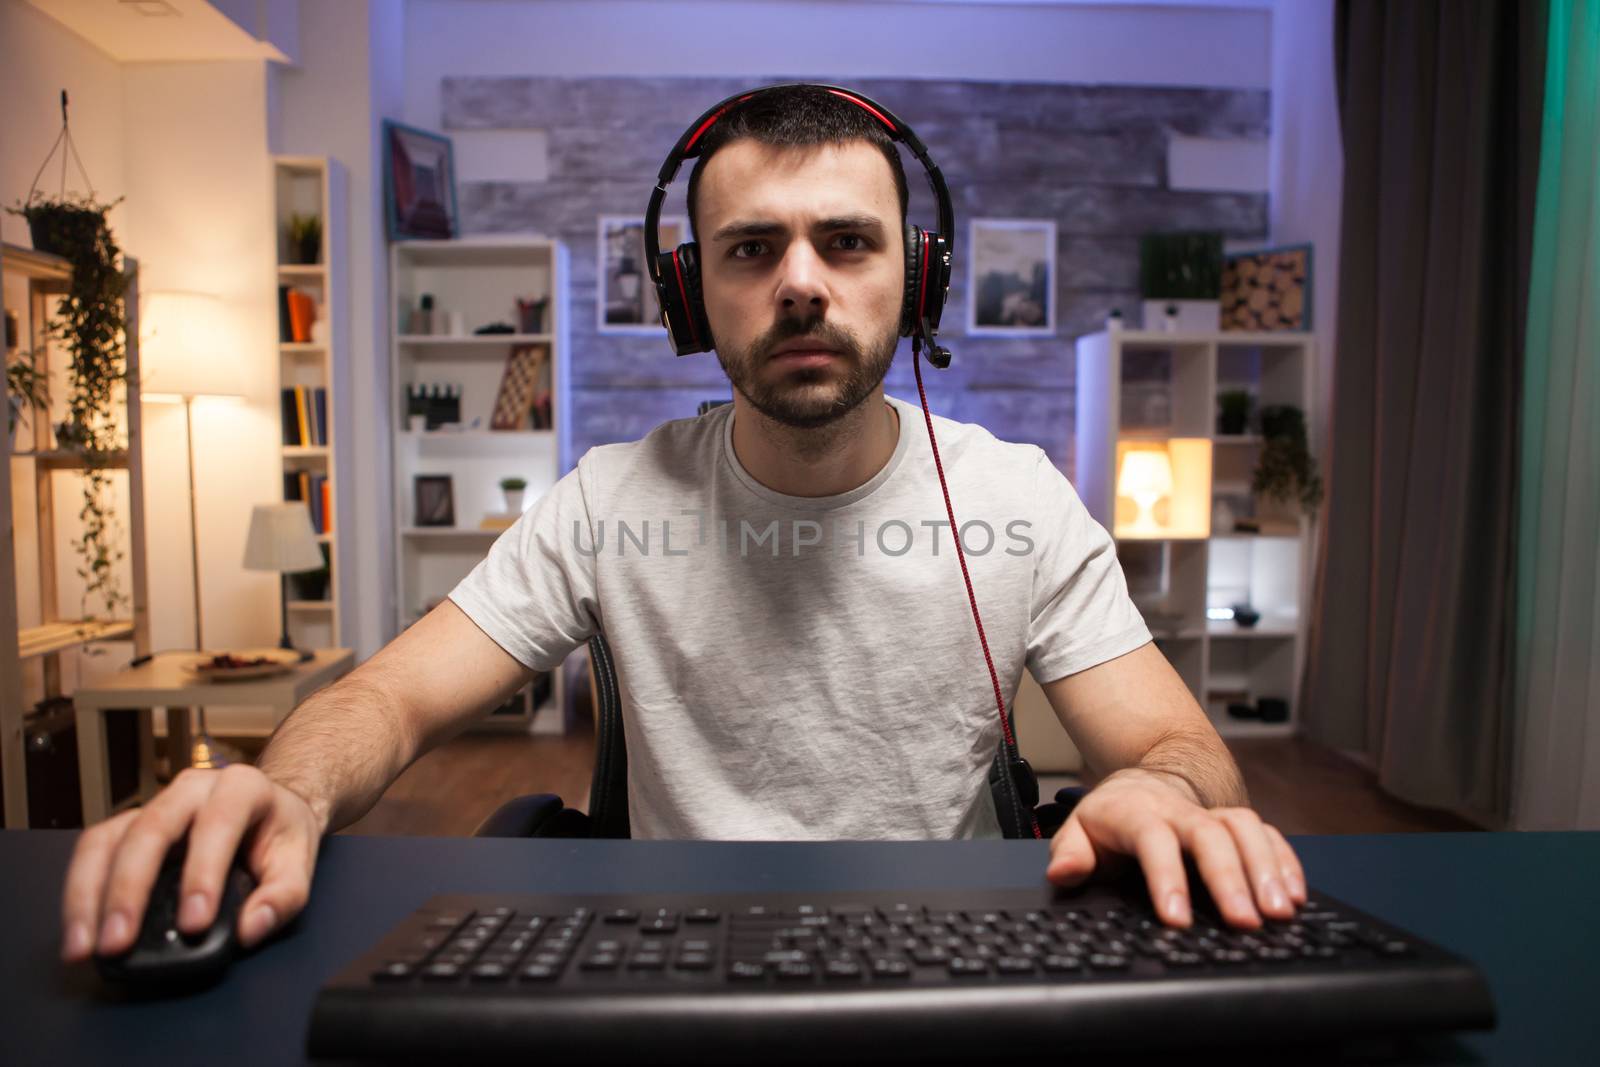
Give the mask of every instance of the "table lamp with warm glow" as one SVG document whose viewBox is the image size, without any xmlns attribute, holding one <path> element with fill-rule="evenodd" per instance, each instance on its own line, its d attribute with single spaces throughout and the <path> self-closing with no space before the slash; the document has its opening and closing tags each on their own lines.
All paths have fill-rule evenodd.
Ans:
<svg viewBox="0 0 1600 1067">
<path fill-rule="evenodd" d="M 1172 493 L 1174 484 L 1170 455 L 1164 450 L 1142 448 L 1125 452 L 1118 482 L 1118 494 L 1129 497 L 1135 501 L 1139 509 L 1137 518 L 1127 532 L 1136 535 L 1160 535 L 1164 530 L 1155 520 L 1153 510 L 1155 503 L 1162 497 Z"/>
<path fill-rule="evenodd" d="M 309 510 L 304 502 L 297 501 L 254 506 L 242 565 L 248 570 L 279 572 L 282 607 L 282 630 L 280 648 L 297 651 L 302 662 L 313 656 L 309 651 L 295 650 L 288 632 L 287 587 L 289 574 L 320 569 L 325 563 L 312 528 Z"/>
<path fill-rule="evenodd" d="M 194 400 L 201 397 L 239 398 L 245 393 L 242 369 L 225 341 L 222 300 L 210 294 L 181 291 L 151 291 L 141 301 L 139 325 L 142 399 L 149 403 L 182 402 L 185 406 L 194 616 L 196 651 L 204 650 L 199 576 L 192 410 Z M 205 769 L 226 764 L 219 747 L 207 734 L 204 707 L 198 708 L 198 730 L 194 737 L 191 764 Z"/>
</svg>

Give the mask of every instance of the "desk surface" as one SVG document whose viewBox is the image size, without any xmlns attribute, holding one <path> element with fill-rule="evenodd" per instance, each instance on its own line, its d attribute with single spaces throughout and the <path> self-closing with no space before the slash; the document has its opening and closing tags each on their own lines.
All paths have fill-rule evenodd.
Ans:
<svg viewBox="0 0 1600 1067">
<path fill-rule="evenodd" d="M 766 843 L 575 841 L 341 836 L 325 840 L 309 905 L 292 932 L 236 965 L 220 985 L 184 999 L 136 1004 L 97 1000 L 98 978 L 90 967 L 60 964 L 59 898 L 76 831 L 0 831 L 0 1058 L 15 1062 L 288 1064 L 301 1062 L 311 1003 L 322 983 L 435 892 L 616 892 L 647 889 L 665 892 L 1024 886 L 1040 880 L 1048 851 L 1043 843 L 1017 841 Z M 1485 969 L 1500 1015 L 1498 1030 L 1430 1041 L 1403 1062 L 1539 1064 L 1600 1063 L 1600 925 L 1593 912 L 1600 878 L 1600 833 L 1453 833 L 1293 837 L 1313 887 L 1457 951 Z"/>
<path fill-rule="evenodd" d="M 314 692 L 351 670 L 355 658 L 351 649 L 317 649 L 311 660 L 295 666 L 291 672 L 259 679 L 232 681 L 208 681 L 185 670 L 187 665 L 210 658 L 209 654 L 190 652 L 163 652 L 137 667 L 130 667 L 78 689 L 72 698 L 79 709 L 200 705 L 213 706 L 284 705 L 287 711 Z M 279 651 L 275 649 L 234 650 L 237 656 Z"/>
</svg>

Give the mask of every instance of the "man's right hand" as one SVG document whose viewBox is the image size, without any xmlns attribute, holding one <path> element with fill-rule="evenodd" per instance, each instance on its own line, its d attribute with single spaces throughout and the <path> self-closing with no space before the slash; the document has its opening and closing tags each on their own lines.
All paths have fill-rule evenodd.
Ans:
<svg viewBox="0 0 1600 1067">
<path fill-rule="evenodd" d="M 244 947 L 251 947 L 299 913 L 305 905 L 325 823 L 302 796 L 280 785 L 252 765 L 236 764 L 220 770 L 186 769 L 149 802 L 86 829 L 79 837 L 67 874 L 63 900 L 63 961 L 85 960 L 93 953 L 113 956 L 131 947 L 141 926 L 148 898 L 161 864 L 171 846 L 188 833 L 188 849 L 180 884 L 179 929 L 185 933 L 200 933 L 212 924 L 228 870 L 243 841 L 248 865 L 258 884 L 239 912 L 237 933 Z"/>
</svg>

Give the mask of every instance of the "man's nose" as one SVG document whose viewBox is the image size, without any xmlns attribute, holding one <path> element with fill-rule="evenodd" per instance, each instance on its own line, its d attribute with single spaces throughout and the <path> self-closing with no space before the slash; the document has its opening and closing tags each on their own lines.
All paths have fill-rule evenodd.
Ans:
<svg viewBox="0 0 1600 1067">
<path fill-rule="evenodd" d="M 780 313 L 787 315 L 811 316 L 827 313 L 829 299 L 823 273 L 823 262 L 809 241 L 797 240 L 789 243 L 781 264 L 777 295 Z"/>
</svg>

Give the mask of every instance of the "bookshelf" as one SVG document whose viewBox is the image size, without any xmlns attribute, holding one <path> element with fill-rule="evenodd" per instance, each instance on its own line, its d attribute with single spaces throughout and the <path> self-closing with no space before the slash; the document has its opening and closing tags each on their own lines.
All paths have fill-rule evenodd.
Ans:
<svg viewBox="0 0 1600 1067">
<path fill-rule="evenodd" d="M 1090 513 L 1113 534 L 1131 592 L 1159 645 L 1223 737 L 1286 736 L 1297 732 L 1299 684 L 1305 661 L 1314 531 L 1309 516 L 1251 493 L 1251 476 L 1264 444 L 1254 414 L 1264 405 L 1295 405 L 1311 419 L 1314 339 L 1305 333 L 1102 331 L 1077 340 L 1076 488 Z M 1200 512 L 1190 507 L 1181 537 L 1135 532 L 1139 503 L 1118 493 L 1119 455 L 1128 449 L 1157 444 L 1170 450 L 1178 439 L 1209 455 L 1202 476 L 1174 478 L 1179 487 L 1164 504 L 1173 523 L 1186 485 L 1199 484 Z M 1251 433 L 1218 433 L 1218 394 L 1228 390 L 1247 390 L 1253 398 Z M 1229 704 L 1254 705 L 1265 697 L 1287 701 L 1287 722 L 1233 717 Z M 1220 499 L 1239 517 L 1258 520 L 1261 533 L 1244 533 L 1213 526 L 1212 511 Z M 1247 628 L 1231 619 L 1231 605 L 1247 601 L 1261 616 Z M 1308 440 L 1319 439 L 1308 424 Z"/>
<path fill-rule="evenodd" d="M 391 357 L 397 633 L 417 620 L 443 598 L 484 556 L 514 516 L 499 483 L 509 477 L 526 481 L 521 507 L 525 511 L 560 478 L 569 450 L 568 391 L 567 249 L 560 241 L 528 236 L 403 241 L 391 245 L 392 346 Z M 491 713 L 475 728 L 559 734 L 564 730 L 564 688 L 559 667 L 540 676 L 506 706 Z M 525 387 L 501 407 L 502 388 L 508 377 Z M 477 330 L 498 324 L 513 332 L 481 334 Z M 518 302 L 543 302 L 538 312 L 525 312 Z M 437 505 L 447 485 L 449 509 Z"/>
<path fill-rule="evenodd" d="M 272 159 L 279 322 L 278 357 L 284 500 L 306 500 L 327 563 L 326 571 L 290 576 L 287 628 L 298 648 L 346 647 L 344 605 L 348 598 L 350 577 L 340 563 L 343 536 L 341 486 L 340 426 L 349 424 L 339 414 L 349 406 L 345 392 L 349 382 L 348 269 L 347 176 L 338 161 L 323 157 L 277 156 Z M 316 241 L 296 241 L 290 223 L 296 216 L 319 218 L 322 232 Z"/>
<path fill-rule="evenodd" d="M 82 453 L 57 446 L 51 426 L 65 417 L 67 354 L 59 345 L 47 343 L 46 328 L 56 300 L 71 280 L 71 265 L 62 258 L 7 244 L 0 248 L 0 271 L 6 307 L 18 315 L 18 346 L 41 353 L 38 364 L 50 380 L 50 411 L 46 419 L 24 408 L 13 441 L 8 431 L 5 462 L 0 464 L 0 670 L 0 776 L 3 780 L 4 827 L 11 830 L 30 827 L 24 720 L 34 699 L 61 696 L 83 666 L 73 658 L 93 644 L 110 641 L 131 642 L 134 656 L 151 651 L 146 561 L 139 367 L 139 273 L 134 258 L 124 256 L 126 325 L 125 348 L 127 379 L 117 403 L 126 446 L 113 456 L 115 506 L 125 539 L 129 602 L 126 619 L 79 619 L 62 605 L 76 603 L 71 577 L 79 562 L 56 523 L 77 514 Z M 155 790 L 151 712 L 140 710 L 135 726 L 139 766 L 137 786 L 117 800 L 115 811 L 139 802 Z M 14 534 L 21 529 L 32 530 L 32 538 L 19 543 Z M 7 392 L 0 378 L 0 399 Z"/>
</svg>

